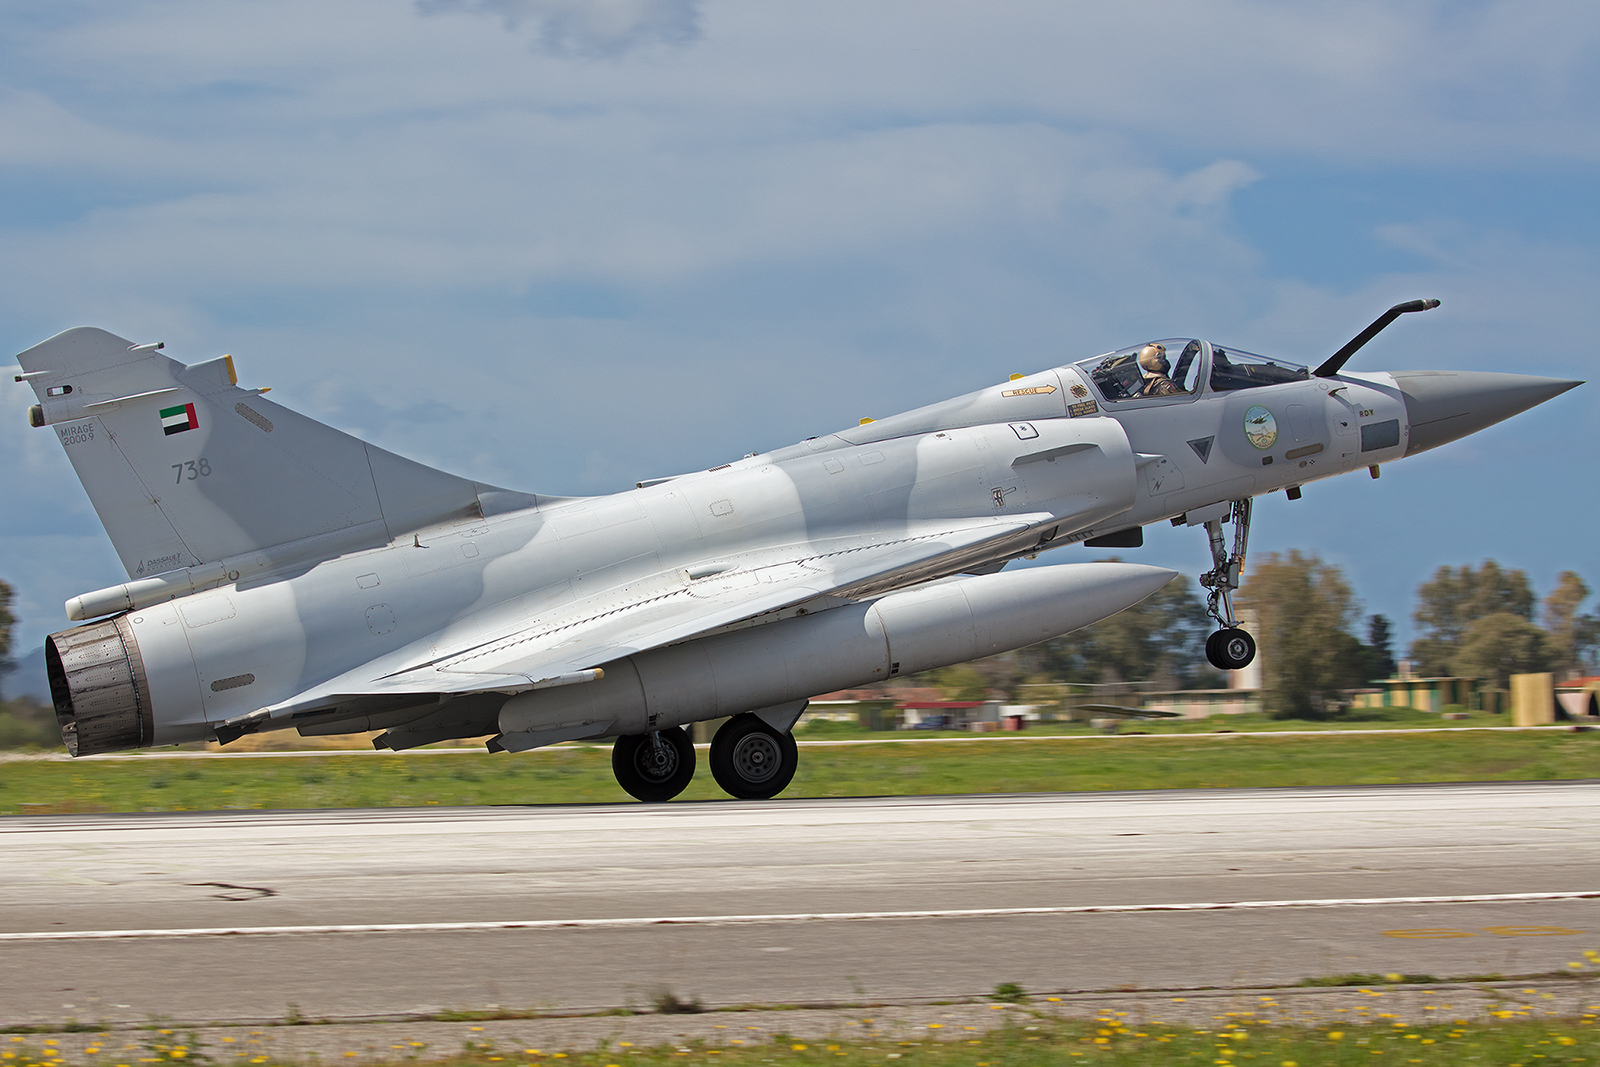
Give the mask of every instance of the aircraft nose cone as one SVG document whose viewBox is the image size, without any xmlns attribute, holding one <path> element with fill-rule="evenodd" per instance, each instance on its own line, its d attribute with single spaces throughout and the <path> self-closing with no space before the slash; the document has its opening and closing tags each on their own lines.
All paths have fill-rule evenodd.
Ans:
<svg viewBox="0 0 1600 1067">
<path fill-rule="evenodd" d="M 1580 381 L 1501 373 L 1416 371 L 1396 372 L 1392 375 L 1404 395 L 1410 427 L 1408 456 L 1457 440 L 1544 402 L 1579 385 Z"/>
</svg>

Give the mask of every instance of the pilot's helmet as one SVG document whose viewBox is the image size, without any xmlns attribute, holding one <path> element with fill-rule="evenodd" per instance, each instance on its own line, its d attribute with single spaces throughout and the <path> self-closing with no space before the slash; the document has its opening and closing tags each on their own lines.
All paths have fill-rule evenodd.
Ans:
<svg viewBox="0 0 1600 1067">
<path fill-rule="evenodd" d="M 1146 377 L 1155 376 L 1167 376 L 1171 369 L 1165 355 L 1165 347 L 1158 343 L 1149 343 L 1141 350 L 1138 359 L 1139 365 Z"/>
</svg>

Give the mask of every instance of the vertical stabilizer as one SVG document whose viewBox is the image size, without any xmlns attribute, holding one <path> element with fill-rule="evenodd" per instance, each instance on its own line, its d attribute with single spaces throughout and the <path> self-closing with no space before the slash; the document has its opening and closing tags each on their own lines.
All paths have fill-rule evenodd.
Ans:
<svg viewBox="0 0 1600 1067">
<path fill-rule="evenodd" d="M 101 329 L 71 328 L 19 355 L 18 360 L 40 400 L 38 420 L 57 434 L 131 578 L 138 578 L 314 537 L 326 539 L 328 555 L 379 544 L 425 525 L 483 514 L 482 494 L 495 493 L 496 511 L 535 504 L 533 496 L 510 494 L 406 460 L 237 387 L 230 356 L 188 366 Z"/>
</svg>

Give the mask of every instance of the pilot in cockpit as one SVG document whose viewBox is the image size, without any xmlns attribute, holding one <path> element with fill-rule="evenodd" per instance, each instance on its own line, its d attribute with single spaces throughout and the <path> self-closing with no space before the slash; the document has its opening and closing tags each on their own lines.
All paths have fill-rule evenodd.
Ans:
<svg viewBox="0 0 1600 1067">
<path fill-rule="evenodd" d="M 1170 375 L 1170 365 L 1167 359 L 1165 345 L 1153 342 L 1144 347 L 1139 353 L 1138 362 L 1144 381 L 1144 386 L 1139 395 L 1145 397 L 1153 397 L 1185 394 L 1187 390 L 1173 381 Z"/>
</svg>

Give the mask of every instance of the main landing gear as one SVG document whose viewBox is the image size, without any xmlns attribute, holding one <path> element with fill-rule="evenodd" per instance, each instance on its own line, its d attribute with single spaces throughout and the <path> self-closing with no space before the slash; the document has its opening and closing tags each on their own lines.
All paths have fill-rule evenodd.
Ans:
<svg viewBox="0 0 1600 1067">
<path fill-rule="evenodd" d="M 1200 584 L 1209 590 L 1207 611 L 1222 627 L 1206 640 L 1206 652 L 1209 663 L 1221 670 L 1237 670 L 1248 666 L 1255 658 L 1256 646 L 1254 638 L 1238 625 L 1232 602 L 1232 595 L 1239 587 L 1246 554 L 1252 501 L 1248 499 L 1233 501 L 1231 515 L 1234 526 L 1233 550 L 1229 553 L 1221 527 L 1222 518 L 1210 519 L 1203 524 L 1207 532 L 1214 565 L 1213 569 L 1200 576 Z"/>
<path fill-rule="evenodd" d="M 615 777 L 626 792 L 642 802 L 664 802 L 678 795 L 689 783 L 695 771 L 696 754 L 688 732 L 679 726 L 646 734 L 619 736 L 615 742 L 612 761 Z"/>
<path fill-rule="evenodd" d="M 745 713 L 732 718 L 719 729 L 712 742 L 710 757 L 711 770 L 718 784 L 731 795 L 741 799 L 768 799 L 785 789 L 795 775 L 798 759 L 797 745 L 791 732 L 777 730 L 754 714 Z"/>
<path fill-rule="evenodd" d="M 710 766 L 719 787 L 739 799 L 767 799 L 776 795 L 791 783 L 798 764 L 798 748 L 790 730 L 777 729 L 755 713 L 745 713 L 732 717 L 718 730 L 711 743 Z M 647 734 L 617 737 L 613 752 L 613 770 L 620 786 L 636 799 L 649 803 L 668 801 L 686 789 L 695 771 L 696 753 L 686 729 L 676 726 Z"/>
</svg>

